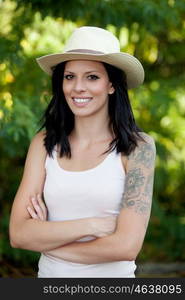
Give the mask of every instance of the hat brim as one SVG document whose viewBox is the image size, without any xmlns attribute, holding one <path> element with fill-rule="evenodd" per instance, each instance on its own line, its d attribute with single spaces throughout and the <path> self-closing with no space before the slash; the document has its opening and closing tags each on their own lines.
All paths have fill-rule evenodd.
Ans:
<svg viewBox="0 0 185 300">
<path fill-rule="evenodd" d="M 62 62 L 73 60 L 90 60 L 104 62 L 114 66 L 124 71 L 126 75 L 128 89 L 135 88 L 144 82 L 144 70 L 141 64 L 137 58 L 127 53 L 121 52 L 117 53 L 105 54 L 90 54 L 79 52 L 74 53 L 62 53 L 52 54 L 40 57 L 36 59 L 37 62 L 43 71 L 44 71 L 50 75 L 52 75 L 52 67 L 53 67 Z"/>
</svg>

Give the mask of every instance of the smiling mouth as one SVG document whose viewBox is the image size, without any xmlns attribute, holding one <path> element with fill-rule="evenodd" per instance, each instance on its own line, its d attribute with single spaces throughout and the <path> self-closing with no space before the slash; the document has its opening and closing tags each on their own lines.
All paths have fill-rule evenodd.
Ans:
<svg viewBox="0 0 185 300">
<path fill-rule="evenodd" d="M 73 100 L 73 102 L 78 103 L 87 103 L 91 101 L 93 99 L 91 98 L 72 98 Z"/>
</svg>

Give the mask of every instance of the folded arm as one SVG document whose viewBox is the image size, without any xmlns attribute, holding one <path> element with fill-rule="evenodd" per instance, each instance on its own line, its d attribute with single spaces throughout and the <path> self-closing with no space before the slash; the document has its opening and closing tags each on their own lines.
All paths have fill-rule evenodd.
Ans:
<svg viewBox="0 0 185 300">
<path fill-rule="evenodd" d="M 127 161 L 125 187 L 120 209 L 120 214 L 117 221 L 117 226 L 115 232 L 105 237 L 99 238 L 95 240 L 86 242 L 74 242 L 64 246 L 52 250 L 46 253 L 48 255 L 54 256 L 65 260 L 77 263 L 83 263 L 90 264 L 126 260 L 135 260 L 142 247 L 150 215 L 151 209 L 153 189 L 154 170 L 156 150 L 154 142 L 152 138 L 144 135 L 145 142 L 139 142 L 137 147 L 129 156 Z"/>
</svg>

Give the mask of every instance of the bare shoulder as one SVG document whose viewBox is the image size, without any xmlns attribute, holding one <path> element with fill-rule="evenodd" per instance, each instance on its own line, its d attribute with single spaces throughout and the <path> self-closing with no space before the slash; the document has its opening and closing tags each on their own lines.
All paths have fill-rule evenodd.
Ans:
<svg viewBox="0 0 185 300">
<path fill-rule="evenodd" d="M 33 145 L 36 146 L 40 147 L 44 146 L 44 140 L 46 133 L 45 131 L 40 131 L 34 135 L 31 141 L 31 144 L 35 144 Z"/>
<path fill-rule="evenodd" d="M 29 147 L 26 158 L 24 172 L 25 173 L 29 175 L 33 169 L 34 171 L 35 172 L 39 172 L 42 170 L 43 173 L 44 171 L 44 166 L 47 154 L 46 147 L 45 149 L 44 142 L 45 133 L 44 131 L 40 131 L 33 137 L 29 146 Z"/>
<path fill-rule="evenodd" d="M 143 140 L 139 140 L 137 143 L 137 147 L 131 153 L 127 158 L 128 159 L 128 163 L 127 164 L 129 168 L 134 169 L 141 169 L 146 172 L 153 169 L 155 165 L 156 151 L 155 143 L 153 137 L 143 132 L 141 132 L 140 135 L 141 136 Z"/>
<path fill-rule="evenodd" d="M 20 198 L 22 199 L 25 197 L 25 199 L 28 199 L 29 195 L 32 195 L 36 192 L 34 191 L 41 192 L 45 177 L 45 164 L 46 154 L 47 154 L 45 149 L 44 142 L 45 132 L 41 131 L 41 132 L 37 133 L 32 139 L 27 153 L 24 167 L 22 179 L 17 193 L 15 199 Z M 22 194 L 24 197 L 22 198 Z M 18 196 L 21 195 L 21 197 Z"/>
<path fill-rule="evenodd" d="M 147 167 L 147 165 L 152 163 L 155 159 L 156 153 L 155 141 L 154 141 L 153 137 L 143 132 L 141 132 L 140 135 L 143 140 L 138 140 L 137 142 L 137 146 L 133 152 L 128 156 L 128 160 L 134 160 L 134 163 L 139 163 L 143 164 L 143 166 Z"/>
<path fill-rule="evenodd" d="M 44 140 L 46 132 L 45 131 L 41 131 L 37 133 L 32 139 L 30 144 L 28 153 L 34 153 L 38 155 L 36 156 L 40 156 L 45 157 L 46 155 L 46 150 L 44 144 Z"/>
<path fill-rule="evenodd" d="M 142 140 L 138 140 L 137 142 L 137 146 L 134 151 L 132 151 L 130 155 L 126 156 L 127 155 L 122 155 L 122 163 L 125 170 L 126 171 L 128 167 L 129 164 L 130 166 L 132 162 L 136 167 L 139 164 L 144 166 L 146 167 L 154 163 L 156 155 L 156 151 L 155 142 L 153 137 L 149 135 L 144 132 L 140 132 L 139 135 L 141 136 Z"/>
<path fill-rule="evenodd" d="M 155 149 L 155 143 L 154 139 L 151 135 L 147 134 L 144 132 L 139 132 L 139 134 L 143 140 L 144 141 L 138 141 L 138 146 L 141 144 L 145 143 L 151 145 L 151 147 Z"/>
<path fill-rule="evenodd" d="M 139 133 L 142 139 L 137 141 L 137 146 L 133 152 L 128 156 L 128 160 L 135 160 L 136 163 L 138 161 L 142 162 L 142 157 L 143 159 L 143 163 L 148 161 L 154 160 L 156 155 L 156 150 L 155 143 L 153 137 L 143 132 Z"/>
</svg>

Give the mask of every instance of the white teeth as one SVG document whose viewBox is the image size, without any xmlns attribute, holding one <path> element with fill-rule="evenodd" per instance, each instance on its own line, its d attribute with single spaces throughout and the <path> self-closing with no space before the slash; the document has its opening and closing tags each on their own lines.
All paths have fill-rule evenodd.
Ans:
<svg viewBox="0 0 185 300">
<path fill-rule="evenodd" d="M 86 99 L 78 98 L 73 98 L 73 102 L 74 101 L 78 103 L 83 103 L 91 101 L 91 99 L 87 98 Z"/>
</svg>

